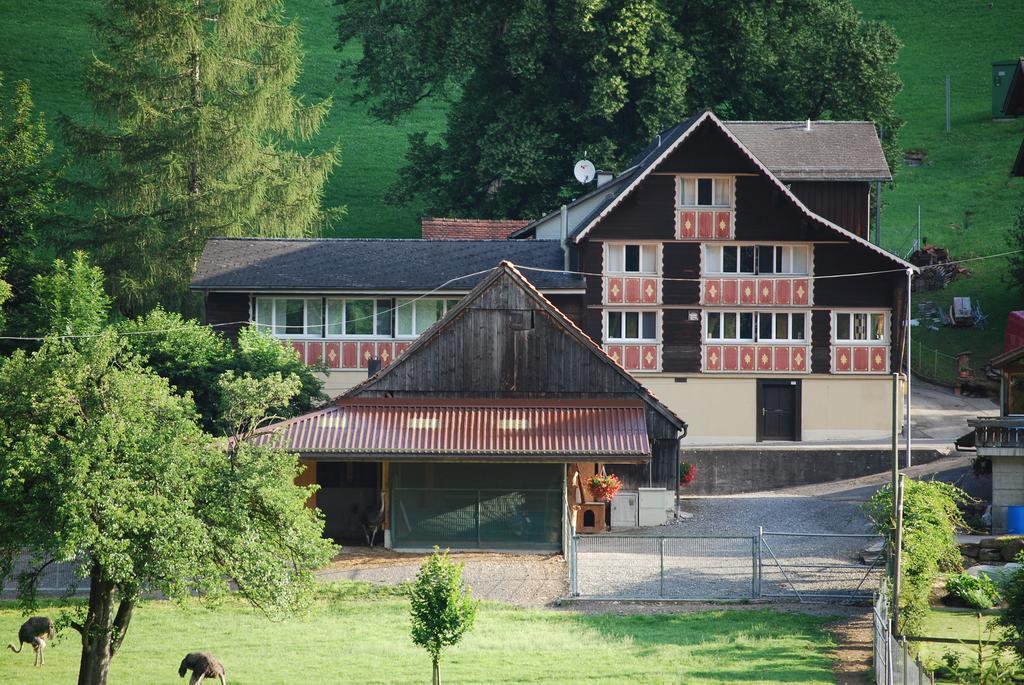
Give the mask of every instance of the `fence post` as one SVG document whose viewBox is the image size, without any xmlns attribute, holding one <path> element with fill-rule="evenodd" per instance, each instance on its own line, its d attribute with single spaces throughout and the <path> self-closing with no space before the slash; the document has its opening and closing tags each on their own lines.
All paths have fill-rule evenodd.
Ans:
<svg viewBox="0 0 1024 685">
<path fill-rule="evenodd" d="M 664 562 L 665 540 L 664 536 L 659 538 L 660 558 L 660 573 L 659 596 L 663 598 L 664 596 Z"/>
<path fill-rule="evenodd" d="M 577 537 L 574 533 L 570 539 L 570 595 L 574 597 L 579 597 L 578 586 L 578 581 L 577 577 L 578 573 L 577 565 L 578 543 Z"/>
<path fill-rule="evenodd" d="M 757 594 L 758 598 L 762 598 L 763 588 L 763 559 L 762 555 L 763 541 L 763 526 L 759 526 L 758 529 L 756 554 L 757 572 Z"/>
</svg>

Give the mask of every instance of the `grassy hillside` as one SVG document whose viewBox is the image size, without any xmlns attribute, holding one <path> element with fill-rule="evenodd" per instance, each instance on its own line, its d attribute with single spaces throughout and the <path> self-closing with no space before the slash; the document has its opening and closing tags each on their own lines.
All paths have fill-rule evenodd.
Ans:
<svg viewBox="0 0 1024 685">
<path fill-rule="evenodd" d="M 350 83 L 335 80 L 340 57 L 335 48 L 332 0 L 286 0 L 287 10 L 301 25 L 305 59 L 299 93 L 309 101 L 333 95 L 335 105 L 318 138 L 309 144 L 323 146 L 340 139 L 342 148 L 342 164 L 328 183 L 327 202 L 348 205 L 348 215 L 335 233 L 348 237 L 377 236 L 418 237 L 420 207 L 396 208 L 383 202 L 383 193 L 394 180 L 405 155 L 407 133 L 417 130 L 439 131 L 443 126 L 443 107 L 428 103 L 393 127 L 370 119 L 362 106 L 351 104 Z M 4 27 L 4 40 L 0 42 L 0 68 L 8 81 L 25 78 L 31 81 L 37 106 L 51 119 L 60 111 L 74 116 L 89 116 L 91 110 L 80 89 L 81 69 L 96 44 L 86 17 L 100 6 L 99 0 L 40 0 L 32 2 L 4 3 L 0 11 L 0 22 Z"/>
<path fill-rule="evenodd" d="M 956 258 L 968 258 L 1009 250 L 1004 235 L 1019 205 L 1024 204 L 1024 179 L 1012 179 L 1008 172 L 1024 135 L 1024 120 L 1005 122 L 991 120 L 991 62 L 1024 55 L 1024 3 L 1003 0 L 936 3 L 931 0 L 854 0 L 865 16 L 889 21 L 905 44 L 897 64 L 905 87 L 896 102 L 898 112 L 906 122 L 900 137 L 904 149 L 925 151 L 926 157 L 922 167 L 898 169 L 894 186 L 883 192 L 882 245 L 904 256 L 914 240 L 917 206 L 921 205 L 922 235 L 929 243 L 948 247 Z M 1000 350 L 1007 311 L 1024 307 L 1024 292 L 1009 286 L 1004 258 L 967 264 L 974 275 L 960 279 L 944 291 L 919 294 L 916 299 L 947 306 L 954 296 L 978 297 L 990 321 L 987 330 L 941 328 L 937 333 L 920 326 L 912 332 L 914 341 L 948 354 L 972 349 L 977 367 Z M 944 78 L 951 76 L 951 133 L 945 133 Z M 946 363 L 946 372 L 951 374 L 952 364 Z"/>
</svg>

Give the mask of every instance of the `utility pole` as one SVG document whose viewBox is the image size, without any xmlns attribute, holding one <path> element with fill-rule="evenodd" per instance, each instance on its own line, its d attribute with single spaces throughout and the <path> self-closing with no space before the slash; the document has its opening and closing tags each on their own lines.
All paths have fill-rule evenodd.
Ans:
<svg viewBox="0 0 1024 685">
<path fill-rule="evenodd" d="M 911 295 L 913 276 L 913 270 L 908 268 L 906 272 L 907 279 L 906 316 L 906 404 L 905 408 L 906 448 L 905 467 L 909 468 L 912 464 L 911 411 L 911 310 L 912 301 Z"/>
<path fill-rule="evenodd" d="M 893 499 L 895 513 L 895 501 L 899 477 L 899 445 L 898 441 L 899 425 L 899 393 L 901 374 L 893 372 L 892 377 L 891 440 L 891 491 Z M 888 569 L 890 578 L 895 577 L 894 555 L 890 553 L 888 561 Z"/>
<path fill-rule="evenodd" d="M 893 564 L 894 572 L 892 578 L 893 587 L 892 598 L 892 609 L 891 614 L 892 618 L 891 633 L 893 637 L 899 637 L 899 604 L 901 588 L 901 558 L 903 523 L 903 513 L 904 475 L 900 474 L 897 483 L 897 487 L 894 492 L 895 540 L 893 552 Z"/>
</svg>

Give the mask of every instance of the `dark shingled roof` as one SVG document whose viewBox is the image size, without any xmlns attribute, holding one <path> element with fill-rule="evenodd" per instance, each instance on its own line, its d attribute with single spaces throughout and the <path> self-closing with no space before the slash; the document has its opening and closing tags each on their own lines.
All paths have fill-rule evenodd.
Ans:
<svg viewBox="0 0 1024 685">
<path fill-rule="evenodd" d="M 190 286 L 199 290 L 254 290 L 343 291 L 353 290 L 422 291 L 439 287 L 456 277 L 497 267 L 503 259 L 521 266 L 560 270 L 564 267 L 563 253 L 557 241 L 368 239 L 311 239 L 213 238 L 206 244 Z M 539 289 L 583 289 L 582 278 L 566 274 L 526 271 L 527 277 Z M 484 277 L 480 275 L 449 283 L 444 289 L 469 290 Z"/>
<path fill-rule="evenodd" d="M 805 122 L 783 121 L 723 121 L 725 125 L 757 159 L 782 181 L 809 180 L 891 181 L 891 175 L 873 123 L 864 121 L 811 121 L 809 131 Z"/>
</svg>

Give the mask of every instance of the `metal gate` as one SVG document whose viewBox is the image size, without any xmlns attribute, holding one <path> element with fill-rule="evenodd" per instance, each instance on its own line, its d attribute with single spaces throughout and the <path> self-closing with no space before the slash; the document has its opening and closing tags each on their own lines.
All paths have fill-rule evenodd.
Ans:
<svg viewBox="0 0 1024 685">
<path fill-rule="evenodd" d="M 759 570 L 759 597 L 794 600 L 801 602 L 869 602 L 884 572 L 884 556 L 880 550 L 864 563 L 860 553 L 873 541 L 880 542 L 882 538 L 873 534 L 807 533 L 767 531 L 759 529 L 756 541 Z"/>
</svg>

